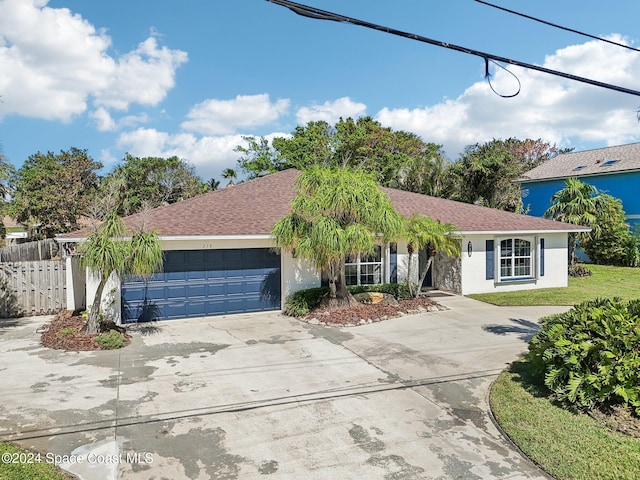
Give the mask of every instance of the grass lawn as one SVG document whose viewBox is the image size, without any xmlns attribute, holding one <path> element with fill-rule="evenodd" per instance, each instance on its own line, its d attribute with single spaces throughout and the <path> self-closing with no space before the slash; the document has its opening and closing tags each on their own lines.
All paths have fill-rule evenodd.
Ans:
<svg viewBox="0 0 640 480">
<path fill-rule="evenodd" d="M 640 298 L 640 268 L 603 266 L 604 265 L 587 265 L 594 275 L 581 278 L 569 278 L 569 285 L 565 288 L 555 288 L 509 292 L 468 295 L 470 298 L 501 306 L 569 305 L 573 305 L 599 297 L 611 297 L 618 296 L 625 300 Z"/>
<path fill-rule="evenodd" d="M 574 413 L 554 405 L 547 396 L 546 388 L 531 375 L 528 363 L 522 360 L 515 363 L 501 374 L 492 386 L 490 404 L 495 416 L 502 427 L 516 444 L 530 457 L 558 480 L 640 480 L 640 439 L 610 431 L 588 415 Z"/>
<path fill-rule="evenodd" d="M 0 480 L 68 480 L 75 479 L 75 477 L 46 461 L 45 454 L 40 454 L 39 458 L 32 452 L 20 448 L 10 443 L 0 442 L 0 456 L 2 459 L 0 462 Z"/>
</svg>

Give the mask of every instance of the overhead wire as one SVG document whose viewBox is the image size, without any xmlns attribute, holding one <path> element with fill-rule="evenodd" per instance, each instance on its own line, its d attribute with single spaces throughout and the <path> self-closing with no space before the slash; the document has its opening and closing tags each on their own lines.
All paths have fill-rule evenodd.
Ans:
<svg viewBox="0 0 640 480">
<path fill-rule="evenodd" d="M 340 23 L 347 23 L 418 41 L 482 58 L 486 61 L 490 60 L 533 70 L 602 88 L 640 97 L 640 91 L 635 90 L 559 71 L 501 56 L 456 45 L 388 27 L 353 18 L 286 0 L 265 0 L 271 3 L 287 8 L 299 15 L 314 19 L 334 21 Z"/>
<path fill-rule="evenodd" d="M 482 0 L 474 0 L 475 2 L 513 14 L 524 18 L 556 28 L 590 38 L 611 44 L 620 47 L 635 51 L 640 53 L 640 49 L 604 38 L 587 33 L 551 22 L 513 10 Z"/>
</svg>

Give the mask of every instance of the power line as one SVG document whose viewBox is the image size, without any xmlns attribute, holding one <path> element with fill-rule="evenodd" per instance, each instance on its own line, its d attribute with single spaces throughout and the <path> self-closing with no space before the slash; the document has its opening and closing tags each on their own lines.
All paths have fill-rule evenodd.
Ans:
<svg viewBox="0 0 640 480">
<path fill-rule="evenodd" d="M 518 66 L 583 83 L 640 97 L 640 91 L 605 83 L 559 71 L 480 51 L 432 39 L 426 37 L 371 23 L 357 19 L 303 5 L 287 0 L 265 0 L 271 3 L 286 7 L 299 15 L 320 20 L 328 20 L 343 23 L 348 23 L 406 38 L 476 56 L 483 58 L 486 62 L 490 60 Z"/>
<path fill-rule="evenodd" d="M 640 52 L 640 50 L 633 47 L 597 36 L 589 34 L 584 32 L 547 21 L 519 12 L 497 5 L 481 0 L 473 0 L 479 3 L 522 17 L 556 28 L 590 38 L 604 42 L 638 52 Z"/>
</svg>

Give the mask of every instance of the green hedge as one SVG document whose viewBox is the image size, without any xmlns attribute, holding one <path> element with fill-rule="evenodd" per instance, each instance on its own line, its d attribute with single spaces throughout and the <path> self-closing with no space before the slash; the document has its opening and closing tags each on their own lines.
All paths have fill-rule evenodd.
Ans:
<svg viewBox="0 0 640 480">
<path fill-rule="evenodd" d="M 632 407 L 636 414 L 640 416 L 640 300 L 622 301 L 618 298 L 588 301 L 577 305 L 566 313 L 549 316 L 541 319 L 541 327 L 531 340 L 529 347 L 529 357 L 532 363 L 544 376 L 545 385 L 563 402 L 584 409 L 620 404 Z"/>
</svg>

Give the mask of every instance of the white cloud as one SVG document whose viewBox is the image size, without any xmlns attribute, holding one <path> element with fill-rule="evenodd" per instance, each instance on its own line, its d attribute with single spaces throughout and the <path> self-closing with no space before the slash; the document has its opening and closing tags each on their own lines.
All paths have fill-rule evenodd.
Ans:
<svg viewBox="0 0 640 480">
<path fill-rule="evenodd" d="M 134 127 L 141 124 L 147 123 L 148 119 L 148 115 L 144 113 L 137 115 L 133 115 L 125 116 L 117 120 L 114 120 L 111 114 L 104 107 L 101 107 L 89 113 L 89 117 L 93 119 L 95 122 L 97 130 L 102 132 L 115 131 L 123 127 Z"/>
<path fill-rule="evenodd" d="M 476 82 L 457 98 L 424 108 L 406 109 L 383 108 L 376 117 L 381 123 L 393 128 L 411 131 L 422 136 L 424 140 L 441 144 L 452 159 L 467 145 L 487 141 L 493 138 L 541 138 L 563 147 L 571 142 L 597 142 L 612 145 L 640 140 L 640 128 L 636 118 L 637 100 L 627 95 L 531 70 L 515 67 L 509 67 L 521 82 L 522 89 L 519 95 L 511 99 L 504 99 L 493 93 L 486 82 Z M 591 41 L 581 45 L 572 46 L 559 50 L 545 59 L 544 67 L 598 80 L 607 83 L 632 86 L 640 76 L 640 57 L 637 53 L 597 41 Z M 517 89 L 517 83 L 509 73 L 498 68 L 491 82 L 496 92 L 508 94 Z M 617 41 L 624 41 L 619 37 L 612 37 Z"/>
<path fill-rule="evenodd" d="M 236 133 L 240 129 L 244 129 L 267 124 L 275 121 L 281 116 L 287 113 L 291 102 L 287 99 L 279 99 L 273 104 L 268 94 L 260 94 L 258 95 L 238 95 L 233 99 L 227 100 L 209 99 L 194 106 L 187 115 L 188 119 L 181 124 L 181 128 L 185 130 L 206 135 L 224 135 Z"/>
<path fill-rule="evenodd" d="M 177 50 L 171 50 L 164 46 L 159 48 L 155 38 L 151 37 L 139 44 L 137 49 L 119 58 L 108 85 L 96 93 L 96 104 L 123 110 L 133 103 L 155 106 L 165 98 L 167 93 L 175 84 L 175 71 L 183 63 L 187 61 L 187 53 Z"/>
<path fill-rule="evenodd" d="M 303 107 L 298 110 L 296 116 L 298 124 L 304 125 L 310 121 L 325 121 L 331 125 L 335 124 L 341 118 L 346 118 L 351 117 L 356 118 L 366 113 L 366 105 L 364 104 L 352 101 L 349 97 L 343 97 L 333 101 L 326 101 L 321 105 L 314 105 L 310 107 Z"/>
<path fill-rule="evenodd" d="M 0 0 L 0 90 L 3 94 L 0 115 L 14 114 L 23 116 L 68 122 L 74 117 L 86 111 L 88 103 L 94 99 L 99 106 L 124 109 L 131 104 L 155 105 L 163 99 L 169 89 L 173 87 L 175 71 L 187 58 L 186 53 L 158 46 L 154 37 L 143 41 L 137 49 L 118 58 L 109 55 L 111 40 L 104 30 L 97 29 L 89 22 L 66 8 L 52 8 L 47 6 L 49 0 Z M 109 127 L 107 116 L 99 113 L 102 127 Z"/>
<path fill-rule="evenodd" d="M 171 134 L 153 129 L 140 128 L 134 131 L 122 133 L 118 139 L 118 147 L 127 151 L 133 155 L 142 157 L 151 156 L 169 157 L 174 155 L 186 160 L 196 168 L 196 172 L 204 179 L 215 177 L 220 178 L 221 171 L 225 168 L 235 168 L 239 154 L 233 150 L 239 145 L 246 145 L 242 135 L 236 134 L 221 136 L 210 136 L 198 137 L 190 133 Z M 276 137 L 286 137 L 290 135 L 283 133 L 273 133 L 265 136 L 269 141 Z"/>
</svg>

